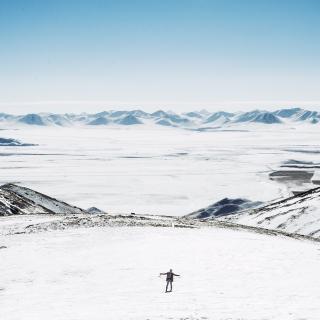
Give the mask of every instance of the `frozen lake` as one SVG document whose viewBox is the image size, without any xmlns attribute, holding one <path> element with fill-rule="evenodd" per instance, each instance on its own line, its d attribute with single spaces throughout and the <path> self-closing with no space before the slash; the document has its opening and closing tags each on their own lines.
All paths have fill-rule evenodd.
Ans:
<svg viewBox="0 0 320 320">
<path fill-rule="evenodd" d="M 157 228 L 125 228 L 96 228 L 69 230 L 26 235 L 0 236 L 1 245 L 7 245 L 6 249 L 0 249 L 0 307 L 2 320 L 33 320 L 37 319 L 56 320 L 112 320 L 125 319 L 130 320 L 163 319 L 180 320 L 184 319 L 251 320 L 295 320 L 299 319 L 319 320 L 320 279 L 317 275 L 320 267 L 319 244 L 291 239 L 217 228 L 191 229 Z M 159 272 L 166 272 L 170 268 L 182 276 L 174 281 L 173 293 L 165 294 L 165 279 L 159 277 Z"/>
<path fill-rule="evenodd" d="M 119 127 L 97 127 L 93 126 L 65 128 L 59 127 L 33 127 L 29 126 L 1 131 L 0 137 L 19 139 L 24 142 L 40 144 L 32 147 L 0 147 L 1 162 L 0 169 L 0 183 L 16 182 L 83 208 L 95 206 L 110 212 L 129 212 L 179 215 L 191 212 L 226 197 L 244 197 L 254 200 L 269 200 L 288 195 L 289 191 L 285 185 L 269 180 L 268 174 L 279 167 L 282 162 L 289 159 L 315 161 L 319 155 L 312 151 L 319 151 L 317 127 L 312 125 L 292 127 L 284 125 L 260 125 L 254 128 L 247 124 L 236 131 L 196 132 L 179 129 L 145 126 Z"/>
</svg>

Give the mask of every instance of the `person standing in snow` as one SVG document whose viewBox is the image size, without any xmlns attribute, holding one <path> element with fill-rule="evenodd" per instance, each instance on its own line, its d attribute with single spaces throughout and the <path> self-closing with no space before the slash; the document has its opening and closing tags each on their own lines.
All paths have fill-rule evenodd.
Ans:
<svg viewBox="0 0 320 320">
<path fill-rule="evenodd" d="M 162 275 L 166 275 L 166 283 L 167 281 L 166 288 L 166 292 L 165 290 L 166 294 L 168 292 L 172 292 L 172 283 L 175 275 L 176 276 L 181 276 L 177 274 L 174 274 L 171 268 L 169 271 L 169 272 L 164 273 L 160 273 L 160 277 Z M 170 287 L 170 290 L 167 289 Z"/>
</svg>

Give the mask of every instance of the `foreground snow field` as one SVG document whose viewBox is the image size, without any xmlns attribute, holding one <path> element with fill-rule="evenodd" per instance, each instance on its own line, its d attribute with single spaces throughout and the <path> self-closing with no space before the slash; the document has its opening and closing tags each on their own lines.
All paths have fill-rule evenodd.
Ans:
<svg viewBox="0 0 320 320">
<path fill-rule="evenodd" d="M 24 142 L 38 144 L 30 147 L 1 147 L 1 157 L 0 176 L 1 183 L 18 183 L 22 185 L 85 209 L 94 206 L 113 213 L 128 213 L 180 215 L 186 214 L 207 206 L 226 197 L 233 198 L 245 198 L 255 201 L 267 201 L 290 195 L 286 184 L 269 180 L 269 173 L 279 168 L 283 162 L 290 160 L 303 161 L 318 163 L 318 128 L 313 126 L 259 125 L 246 124 L 237 126 L 234 131 L 198 132 L 170 128 L 139 126 L 121 128 L 88 126 L 67 128 L 61 127 L 22 127 L 0 131 L 2 137 L 19 139 Z"/>
<path fill-rule="evenodd" d="M 22 235 L 0 236 L 0 244 L 8 247 L 0 250 L 0 310 L 1 320 L 49 320 L 162 319 L 266 320 L 272 319 L 291 320 L 319 320 L 320 279 L 317 275 L 320 269 L 319 248 L 318 243 L 217 228 L 189 229 L 163 228 L 125 228 L 102 228 L 78 229 Z M 164 293 L 164 279 L 158 277 L 159 272 L 164 272 L 171 268 L 182 276 L 174 282 L 174 292 L 169 294 Z"/>
</svg>

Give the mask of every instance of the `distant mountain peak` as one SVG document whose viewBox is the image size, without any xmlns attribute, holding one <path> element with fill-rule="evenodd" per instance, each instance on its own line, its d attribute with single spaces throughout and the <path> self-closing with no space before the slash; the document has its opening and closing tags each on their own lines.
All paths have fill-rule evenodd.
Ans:
<svg viewBox="0 0 320 320">
<path fill-rule="evenodd" d="M 21 117 L 18 121 L 25 124 L 31 125 L 35 125 L 44 126 L 45 124 L 41 116 L 37 114 L 28 114 L 26 115 Z"/>
<path fill-rule="evenodd" d="M 89 122 L 88 125 L 107 125 L 109 122 L 105 117 L 101 116 Z"/>
<path fill-rule="evenodd" d="M 158 110 L 158 111 L 151 113 L 151 116 L 156 117 L 161 117 L 169 115 L 164 111 L 162 110 Z"/>
<path fill-rule="evenodd" d="M 144 123 L 135 116 L 133 115 L 128 115 L 118 121 L 117 122 L 118 124 L 125 125 L 131 125 L 142 124 Z"/>
</svg>

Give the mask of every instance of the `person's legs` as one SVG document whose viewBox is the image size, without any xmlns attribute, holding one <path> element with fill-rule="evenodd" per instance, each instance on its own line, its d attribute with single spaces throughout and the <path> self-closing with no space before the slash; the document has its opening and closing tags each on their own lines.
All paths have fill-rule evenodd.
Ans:
<svg viewBox="0 0 320 320">
<path fill-rule="evenodd" d="M 164 292 L 168 292 L 169 281 L 167 281 L 166 287 L 166 291 Z"/>
</svg>

